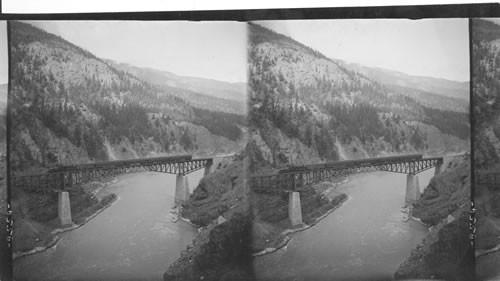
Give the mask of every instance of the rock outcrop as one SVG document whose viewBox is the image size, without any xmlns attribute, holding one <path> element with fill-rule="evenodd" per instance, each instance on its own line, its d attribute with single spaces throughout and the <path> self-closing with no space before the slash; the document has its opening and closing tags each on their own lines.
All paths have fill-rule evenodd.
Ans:
<svg viewBox="0 0 500 281">
<path fill-rule="evenodd" d="M 414 205 L 413 215 L 432 228 L 420 244 L 411 253 L 410 257 L 400 266 L 395 274 L 396 280 L 417 279 L 473 280 L 474 272 L 474 252 L 471 244 L 469 219 L 470 215 L 470 157 L 467 155 L 450 162 L 443 173 L 433 178 L 421 197 Z"/>
</svg>

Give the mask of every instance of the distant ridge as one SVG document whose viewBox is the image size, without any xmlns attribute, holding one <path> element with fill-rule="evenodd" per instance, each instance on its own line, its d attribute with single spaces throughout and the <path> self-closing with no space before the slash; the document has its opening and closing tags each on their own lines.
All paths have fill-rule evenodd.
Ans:
<svg viewBox="0 0 500 281">
<path fill-rule="evenodd" d="M 469 100 L 469 96 L 470 83 L 467 81 L 463 82 L 450 80 L 442 78 L 437 78 L 425 76 L 410 75 L 399 71 L 376 67 L 370 67 L 359 64 L 346 62 L 341 60 L 336 60 L 349 69 L 363 74 L 372 79 L 384 84 L 395 85 L 417 89 L 447 97 Z"/>
<path fill-rule="evenodd" d="M 147 67 L 140 67 L 125 63 L 121 63 L 110 60 L 106 60 L 115 67 L 121 70 L 126 71 L 150 83 L 158 85 L 163 85 L 190 90 L 198 93 L 220 98 L 237 101 L 246 101 L 246 84 L 240 82 L 234 83 L 212 79 L 197 77 L 179 75 L 171 72 Z"/>
</svg>

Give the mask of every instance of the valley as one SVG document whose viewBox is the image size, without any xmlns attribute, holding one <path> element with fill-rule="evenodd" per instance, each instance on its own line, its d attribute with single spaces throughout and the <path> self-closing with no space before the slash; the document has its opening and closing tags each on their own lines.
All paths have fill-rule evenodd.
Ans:
<svg viewBox="0 0 500 281">
<path fill-rule="evenodd" d="M 39 274 L 34 268 L 42 270 L 46 280 L 55 280 L 63 276 L 82 277 L 81 273 L 92 270 L 94 279 L 122 279 L 123 269 L 129 267 L 131 261 L 140 257 L 128 251 L 134 244 L 149 250 L 141 253 L 154 261 L 135 264 L 134 274 L 154 280 L 163 280 L 163 274 L 191 244 L 205 244 L 203 236 L 199 237 L 197 228 L 209 225 L 220 216 L 225 216 L 227 220 L 203 232 L 205 236 L 216 237 L 215 246 L 225 242 L 218 237 L 240 235 L 242 230 L 232 233 L 233 224 L 238 225 L 237 218 L 246 217 L 243 158 L 230 156 L 242 151 L 246 145 L 245 84 L 191 77 L 175 76 L 177 85 L 168 80 L 157 82 L 146 78 L 136 67 L 101 58 L 85 49 L 29 23 L 13 21 L 9 23 L 11 38 L 10 114 L 12 130 L 10 136 L 10 164 L 12 177 L 51 173 L 80 165 L 117 160 L 140 159 L 169 156 L 188 155 L 193 158 L 226 156 L 214 164 L 213 183 L 199 175 L 191 180 L 189 190 L 194 201 L 206 198 L 203 193 L 227 194 L 228 200 L 224 208 L 211 207 L 213 199 L 207 203 L 210 212 L 189 201 L 177 203 L 170 194 L 177 190 L 178 180 L 170 178 L 166 187 L 157 179 L 162 173 L 146 173 L 148 168 L 124 170 L 125 174 L 107 173 L 107 176 L 68 186 L 65 190 L 46 190 L 42 181 L 38 188 L 16 185 L 11 191 L 14 221 L 14 272 L 17 280 L 30 280 Z M 79 261 L 78 252 L 93 248 L 85 244 L 95 235 L 102 238 L 101 242 L 113 255 L 120 254 L 123 258 L 91 265 L 96 259 L 106 258 L 105 248 L 95 248 Z M 130 236 L 130 227 L 140 220 L 139 216 L 151 216 L 147 227 L 154 226 L 154 231 Z M 234 272 L 244 268 L 241 274 L 249 275 L 248 262 L 227 267 L 223 261 L 211 258 L 219 268 L 219 272 Z M 61 196 L 67 193 L 70 204 L 70 226 L 64 225 L 61 214 Z M 119 235 L 125 240 L 114 244 L 106 242 L 120 226 L 128 226 L 129 233 Z M 149 207 L 133 215 L 123 215 L 126 209 L 140 208 L 141 204 Z M 209 256 L 227 255 L 229 248 L 209 252 Z M 155 248 L 155 243 L 165 244 L 167 249 Z M 171 212 L 177 214 L 177 221 L 169 219 Z M 165 256 L 165 251 L 171 248 L 177 250 Z M 63 186 L 70 176 L 63 176 Z M 119 225 L 110 223 L 117 220 L 123 222 Z M 162 238 L 153 237 L 156 230 Z M 150 191 L 140 192 L 141 187 Z M 166 200 L 169 204 L 159 204 Z M 139 239 L 148 235 L 148 239 Z"/>
<path fill-rule="evenodd" d="M 462 269 L 465 277 L 472 272 L 467 224 L 470 195 L 470 152 L 469 96 L 468 83 L 427 77 L 418 77 L 392 71 L 355 65 L 327 56 L 322 52 L 266 27 L 267 25 L 293 33 L 293 26 L 302 32 L 307 29 L 307 22 L 288 26 L 284 23 L 259 22 L 249 24 L 249 107 L 248 111 L 249 141 L 247 149 L 249 157 L 249 172 L 255 183 L 264 182 L 262 187 L 252 189 L 251 199 L 254 213 L 253 241 L 254 263 L 258 280 L 373 280 L 456 277 L 457 267 Z M 437 170 L 436 175 L 416 171 L 416 200 L 408 202 L 412 172 L 407 177 L 406 196 L 404 192 L 404 181 L 389 173 L 361 175 L 357 173 L 380 171 L 399 172 L 390 168 L 377 166 L 377 159 L 401 156 L 409 158 L 418 154 L 423 160 L 436 158 L 443 162 L 428 168 Z M 375 245 L 386 243 L 384 238 L 401 239 L 400 252 L 383 247 L 384 256 L 379 258 L 393 261 L 386 264 L 371 264 L 370 253 Z M 356 165 L 355 159 L 373 159 L 370 167 L 356 166 L 336 172 L 335 167 L 345 160 Z M 411 269 L 423 267 L 428 257 L 434 263 L 441 263 L 443 268 Z M 349 216 L 351 208 L 378 218 L 364 221 L 365 215 Z M 390 197 L 399 194 L 388 201 L 389 210 L 376 203 L 379 198 Z M 344 236 L 345 244 L 362 245 L 355 250 L 342 249 L 343 243 L 337 243 Z M 451 229 L 457 230 L 457 236 L 447 240 L 441 237 Z M 373 233 L 369 228 L 378 229 L 386 226 L 386 234 Z M 328 180 L 321 182 L 323 172 L 334 173 Z M 400 207 L 409 215 L 401 221 Z M 356 235 L 364 231 L 371 233 L 358 239 Z M 410 244 L 404 240 L 411 236 L 415 237 Z M 395 165 L 413 165 L 403 162 L 394 162 Z M 426 229 L 437 224 L 432 233 Z M 432 249 L 420 253 L 422 247 Z M 347 44 L 339 39 L 337 45 Z M 450 216 L 461 219 L 446 220 Z M 381 189 L 372 194 L 370 189 Z M 313 184 L 301 184 L 304 180 Z M 454 252 L 457 246 L 462 252 Z M 332 253 L 344 251 L 337 256 Z M 449 196 L 455 199 L 446 202 Z"/>
</svg>

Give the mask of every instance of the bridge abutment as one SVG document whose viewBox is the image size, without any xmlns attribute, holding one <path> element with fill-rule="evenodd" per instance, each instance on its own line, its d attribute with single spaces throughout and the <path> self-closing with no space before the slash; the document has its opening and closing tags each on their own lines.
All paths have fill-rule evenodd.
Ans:
<svg viewBox="0 0 500 281">
<path fill-rule="evenodd" d="M 58 194 L 58 215 L 59 221 L 62 227 L 67 227 L 72 225 L 73 224 L 72 220 L 70 203 L 69 192 L 65 191 L 59 191 Z"/>
<path fill-rule="evenodd" d="M 291 225 L 295 226 L 303 224 L 302 217 L 301 206 L 300 197 L 300 193 L 298 192 L 290 192 L 289 195 L 289 202 L 288 213 Z"/>
<path fill-rule="evenodd" d="M 408 174 L 407 177 L 406 193 L 405 200 L 407 204 L 410 203 L 415 203 L 420 197 L 420 192 L 418 176 L 412 174 Z"/>
<path fill-rule="evenodd" d="M 186 175 L 178 174 L 177 175 L 176 182 L 175 199 L 175 203 L 180 204 L 185 203 L 189 198 L 190 193 L 189 190 L 188 179 Z"/>
</svg>

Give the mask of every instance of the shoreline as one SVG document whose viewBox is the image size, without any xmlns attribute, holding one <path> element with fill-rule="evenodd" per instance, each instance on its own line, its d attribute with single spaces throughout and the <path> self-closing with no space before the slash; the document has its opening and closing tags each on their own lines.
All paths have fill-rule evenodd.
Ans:
<svg viewBox="0 0 500 281">
<path fill-rule="evenodd" d="M 280 235 L 276 241 L 281 240 L 276 247 L 269 247 L 257 252 L 253 253 L 251 257 L 257 257 L 272 253 L 286 246 L 292 239 L 289 235 L 309 229 L 314 226 L 348 201 L 348 200 L 352 198 L 345 194 L 342 195 L 346 195 L 339 203 L 328 210 L 323 214 L 314 219 L 313 223 L 308 224 L 304 224 L 300 227 L 296 228 L 288 228 L 282 231 Z M 341 194 L 337 196 L 341 196 Z M 339 185 L 335 186 L 336 187 Z"/>
<path fill-rule="evenodd" d="M 15 261 L 17 259 L 28 256 L 43 252 L 56 246 L 61 238 L 58 234 L 68 232 L 79 228 L 85 225 L 99 214 L 111 206 L 115 202 L 120 198 L 116 194 L 112 194 L 113 198 L 108 202 L 100 208 L 88 216 L 83 218 L 82 217 L 83 221 L 77 224 L 73 223 L 70 227 L 64 228 L 57 228 L 53 229 L 50 233 L 53 237 L 47 244 L 40 246 L 35 247 L 31 250 L 19 252 L 12 252 L 12 261 Z M 103 186 L 95 190 L 98 190 L 94 195 L 105 189 L 109 185 L 117 183 L 119 181 L 116 176 L 111 180 L 103 183 L 101 182 Z M 95 204 L 90 206 L 82 212 L 83 212 L 100 203 L 102 199 Z"/>
</svg>

